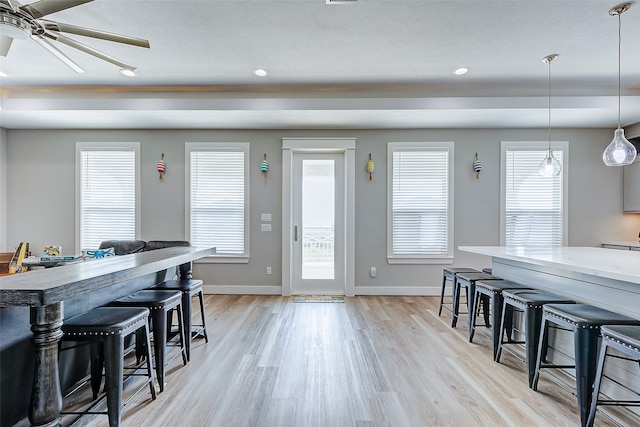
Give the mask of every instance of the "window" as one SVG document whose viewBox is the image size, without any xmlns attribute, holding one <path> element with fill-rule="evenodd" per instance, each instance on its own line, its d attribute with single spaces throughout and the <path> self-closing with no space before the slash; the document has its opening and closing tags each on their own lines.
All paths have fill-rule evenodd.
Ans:
<svg viewBox="0 0 640 427">
<path fill-rule="evenodd" d="M 387 256 L 390 263 L 440 263 L 447 260 L 452 261 L 452 210 L 453 143 L 388 143 L 389 180 L 388 193 Z"/>
<path fill-rule="evenodd" d="M 187 235 L 193 246 L 214 246 L 218 256 L 226 257 L 225 261 L 248 262 L 249 251 L 248 240 L 248 213 L 249 189 L 248 185 L 249 173 L 248 165 L 249 151 L 249 143 L 186 143 L 187 176 Z"/>
<path fill-rule="evenodd" d="M 77 143 L 77 203 L 78 207 L 77 236 L 76 245 L 79 251 L 98 248 L 103 240 L 136 239 L 139 232 L 139 206 L 138 163 L 139 143 Z"/>
<path fill-rule="evenodd" d="M 538 168 L 547 153 L 548 142 L 503 142 L 502 145 L 501 244 L 508 246 L 562 246 L 567 244 L 566 195 L 567 160 L 568 142 L 556 142 L 552 143 L 554 157 L 561 163 L 562 171 L 558 177 L 543 177 L 538 174 Z"/>
</svg>

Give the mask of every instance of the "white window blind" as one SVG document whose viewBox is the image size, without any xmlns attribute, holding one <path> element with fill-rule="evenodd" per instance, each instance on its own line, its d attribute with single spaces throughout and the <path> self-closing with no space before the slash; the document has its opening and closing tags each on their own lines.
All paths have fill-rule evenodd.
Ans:
<svg viewBox="0 0 640 427">
<path fill-rule="evenodd" d="M 136 147 L 80 147 L 79 158 L 79 219 L 80 250 L 94 249 L 98 247 L 103 240 L 135 239 L 137 222 L 136 201 Z"/>
<path fill-rule="evenodd" d="M 189 231 L 191 244 L 195 246 L 215 246 L 217 255 L 227 255 L 242 256 L 246 255 L 247 241 L 247 188 L 248 170 L 247 166 L 248 144 L 234 144 L 227 146 L 215 145 L 207 147 L 188 145 L 190 181 L 189 216 Z"/>
<path fill-rule="evenodd" d="M 504 154 L 504 219 L 503 228 L 504 244 L 508 246 L 561 246 L 565 244 L 565 219 L 564 172 L 555 177 L 543 177 L 538 174 L 538 167 L 545 157 L 547 150 L 546 146 L 538 148 L 525 147 L 520 148 L 516 145 L 506 147 Z M 565 170 L 564 151 L 554 149 L 553 154 Z"/>
<path fill-rule="evenodd" d="M 391 244 L 389 257 L 421 258 L 444 258 L 450 254 L 450 223 L 451 219 L 450 204 L 450 182 L 452 146 L 405 146 L 391 145 L 391 159 L 390 208 Z"/>
</svg>

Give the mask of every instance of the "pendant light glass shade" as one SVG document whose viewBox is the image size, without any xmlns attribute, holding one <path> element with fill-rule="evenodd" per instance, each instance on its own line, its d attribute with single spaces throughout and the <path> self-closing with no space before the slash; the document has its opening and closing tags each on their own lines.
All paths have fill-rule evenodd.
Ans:
<svg viewBox="0 0 640 427">
<path fill-rule="evenodd" d="M 611 143 L 608 145 L 603 154 L 603 161 L 608 166 L 624 166 L 633 163 L 637 155 L 637 151 L 633 144 L 632 144 L 624 137 L 624 129 L 620 128 L 617 128 L 614 133 L 614 137 Z"/>
<path fill-rule="evenodd" d="M 621 14 L 630 8 L 631 3 L 624 3 L 609 9 L 609 15 L 618 17 L 618 126 L 614 133 L 614 137 L 611 143 L 608 145 L 603 153 L 603 161 L 608 166 L 624 166 L 633 163 L 637 155 L 637 149 L 624 137 L 624 131 L 620 125 L 621 76 Z"/>
<path fill-rule="evenodd" d="M 549 150 L 546 157 L 541 163 L 538 169 L 539 174 L 544 177 L 554 177 L 559 175 L 561 171 L 561 166 L 558 160 L 553 156 L 553 151 Z"/>
<path fill-rule="evenodd" d="M 548 92 L 548 150 L 545 158 L 539 166 L 538 171 L 539 175 L 546 177 L 554 177 L 559 175 L 561 171 L 561 166 L 559 161 L 553 156 L 553 152 L 551 146 L 551 62 L 557 58 L 558 54 L 552 54 L 543 58 L 543 62 L 549 63 Z"/>
</svg>

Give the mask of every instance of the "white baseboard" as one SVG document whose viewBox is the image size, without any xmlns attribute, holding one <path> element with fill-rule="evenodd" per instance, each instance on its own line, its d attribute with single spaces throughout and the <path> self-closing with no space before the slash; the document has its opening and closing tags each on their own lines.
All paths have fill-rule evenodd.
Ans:
<svg viewBox="0 0 640 427">
<path fill-rule="evenodd" d="M 358 295 L 381 296 L 439 296 L 441 292 L 441 287 L 437 286 L 429 287 L 385 287 L 355 286 L 355 294 Z"/>
<path fill-rule="evenodd" d="M 379 287 L 355 286 L 355 295 L 384 296 L 439 296 L 442 288 L 438 286 L 428 287 Z M 266 295 L 282 295 L 282 286 L 236 286 L 214 285 L 203 285 L 204 294 Z"/>
<path fill-rule="evenodd" d="M 227 294 L 229 295 L 233 294 L 246 295 L 282 295 L 282 286 L 235 286 L 213 285 L 204 285 L 203 290 L 205 294 Z"/>
</svg>

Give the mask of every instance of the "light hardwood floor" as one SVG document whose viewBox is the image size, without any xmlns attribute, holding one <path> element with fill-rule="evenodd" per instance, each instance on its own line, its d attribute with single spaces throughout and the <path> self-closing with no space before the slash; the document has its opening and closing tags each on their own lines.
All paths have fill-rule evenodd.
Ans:
<svg viewBox="0 0 640 427">
<path fill-rule="evenodd" d="M 438 297 L 347 297 L 345 303 L 294 303 L 292 298 L 272 296 L 206 296 L 209 343 L 197 339 L 192 350 L 191 362 L 185 367 L 176 362 L 169 371 L 165 391 L 152 402 L 146 390 L 124 409 L 122 426 L 358 426 L 579 426 L 575 398 L 542 377 L 538 393 L 528 389 L 523 362 L 506 352 L 500 365 L 492 361 L 488 328 L 479 327 L 474 343 L 469 343 L 464 317 L 456 330 L 450 327 L 451 313 L 437 314 Z M 84 417 L 83 425 L 107 426 L 106 416 Z M 600 416 L 598 425 L 609 425 Z"/>
</svg>

